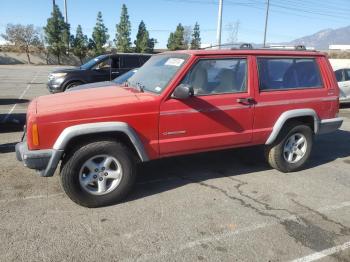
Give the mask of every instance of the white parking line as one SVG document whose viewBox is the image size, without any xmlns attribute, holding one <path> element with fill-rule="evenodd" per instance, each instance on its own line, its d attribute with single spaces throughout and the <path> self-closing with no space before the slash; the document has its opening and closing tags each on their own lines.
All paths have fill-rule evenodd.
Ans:
<svg viewBox="0 0 350 262">
<path fill-rule="evenodd" d="M 160 250 L 157 254 L 153 253 L 145 253 L 140 256 L 136 261 L 141 261 L 154 260 L 157 258 L 166 256 L 178 253 L 185 250 L 194 248 L 202 244 L 209 243 L 223 239 L 229 238 L 234 239 L 240 234 L 253 232 L 257 230 L 278 225 L 281 221 L 292 220 L 298 221 L 298 219 L 295 215 L 290 216 L 282 217 L 279 221 L 254 224 L 249 226 L 230 231 L 219 234 L 215 234 L 208 237 L 202 238 L 192 241 L 186 243 L 174 249 L 168 250 Z M 343 202 L 335 205 L 322 207 L 316 210 L 319 212 L 328 212 L 338 210 L 343 208 L 350 207 L 350 201 L 346 201 L 348 202 Z M 309 212 L 305 212 L 307 213 L 298 214 L 298 216 L 306 216 L 312 213 Z M 304 260 L 307 261 L 314 261 L 312 260 Z"/>
<path fill-rule="evenodd" d="M 349 242 L 344 243 L 344 244 L 327 249 L 301 258 L 291 261 L 292 262 L 310 262 L 318 260 L 331 255 L 347 249 L 350 248 L 350 242 Z"/>
<path fill-rule="evenodd" d="M 18 99 L 22 99 L 31 86 L 31 85 L 36 79 L 37 78 L 40 71 L 37 71 L 37 72 L 32 79 L 25 89 L 21 94 Z M 17 105 L 16 103 L 9 111 L 2 121 L 2 123 L 5 123 L 8 119 L 9 117 L 15 109 Z"/>
<path fill-rule="evenodd" d="M 37 195 L 27 196 L 20 198 L 3 199 L 0 200 L 0 203 L 5 203 L 17 201 L 24 200 L 41 199 L 49 198 L 53 198 L 55 197 L 64 195 L 64 193 L 57 193 L 55 194 L 41 195 Z"/>
</svg>

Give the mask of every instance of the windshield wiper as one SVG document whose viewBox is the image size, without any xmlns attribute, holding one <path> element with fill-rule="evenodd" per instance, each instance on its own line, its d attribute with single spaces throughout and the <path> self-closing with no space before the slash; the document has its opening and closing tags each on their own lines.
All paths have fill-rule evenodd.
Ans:
<svg viewBox="0 0 350 262">
<path fill-rule="evenodd" d="M 140 92 L 144 92 L 144 84 L 143 86 L 140 82 L 136 82 L 136 86 L 138 87 Z"/>
<path fill-rule="evenodd" d="M 136 87 L 140 92 L 144 92 L 144 85 L 143 85 L 139 82 L 137 82 L 134 84 L 127 80 L 127 81 L 124 82 L 124 87 Z"/>
</svg>

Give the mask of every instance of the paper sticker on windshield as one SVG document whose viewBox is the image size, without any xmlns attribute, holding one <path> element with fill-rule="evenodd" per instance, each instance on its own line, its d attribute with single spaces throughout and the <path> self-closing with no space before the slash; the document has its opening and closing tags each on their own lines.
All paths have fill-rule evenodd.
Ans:
<svg viewBox="0 0 350 262">
<path fill-rule="evenodd" d="M 156 87 L 155 90 L 156 92 L 160 92 L 161 90 L 161 88 L 160 87 Z"/>
<path fill-rule="evenodd" d="M 165 65 L 171 66 L 175 66 L 177 67 L 181 66 L 184 61 L 184 59 L 178 58 L 169 58 L 165 63 Z"/>
</svg>

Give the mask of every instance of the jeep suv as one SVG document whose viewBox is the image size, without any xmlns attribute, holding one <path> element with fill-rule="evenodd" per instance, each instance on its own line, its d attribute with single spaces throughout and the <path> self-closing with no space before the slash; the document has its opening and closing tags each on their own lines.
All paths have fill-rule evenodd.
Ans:
<svg viewBox="0 0 350 262">
<path fill-rule="evenodd" d="M 26 129 L 23 141 L 16 145 L 16 157 L 29 168 L 37 170 L 40 176 L 48 177 L 53 175 L 59 163 L 62 187 L 68 196 L 78 204 L 89 207 L 105 206 L 120 201 L 131 189 L 135 179 L 137 163 L 167 157 L 221 149 L 265 145 L 267 160 L 272 167 L 282 172 L 293 172 L 301 169 L 310 157 L 314 136 L 336 130 L 342 125 L 342 119 L 337 117 L 339 106 L 339 90 L 336 79 L 326 55 L 320 52 L 300 50 L 252 49 L 208 50 L 168 52 L 152 56 L 121 88 L 102 87 L 98 93 L 90 89 L 35 98 L 28 107 Z"/>
</svg>

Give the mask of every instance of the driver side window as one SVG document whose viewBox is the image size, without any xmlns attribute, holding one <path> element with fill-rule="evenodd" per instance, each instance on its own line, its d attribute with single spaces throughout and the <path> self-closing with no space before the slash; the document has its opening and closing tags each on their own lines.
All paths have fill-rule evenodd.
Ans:
<svg viewBox="0 0 350 262">
<path fill-rule="evenodd" d="M 215 94 L 234 93 L 246 92 L 246 73 L 247 63 L 245 58 L 236 58 L 234 59 L 202 59 L 189 71 L 183 80 L 182 84 L 190 85 L 193 89 L 196 96 Z"/>
<path fill-rule="evenodd" d="M 108 70 L 110 69 L 111 65 L 111 59 L 105 59 L 94 66 L 93 69 Z"/>
</svg>

